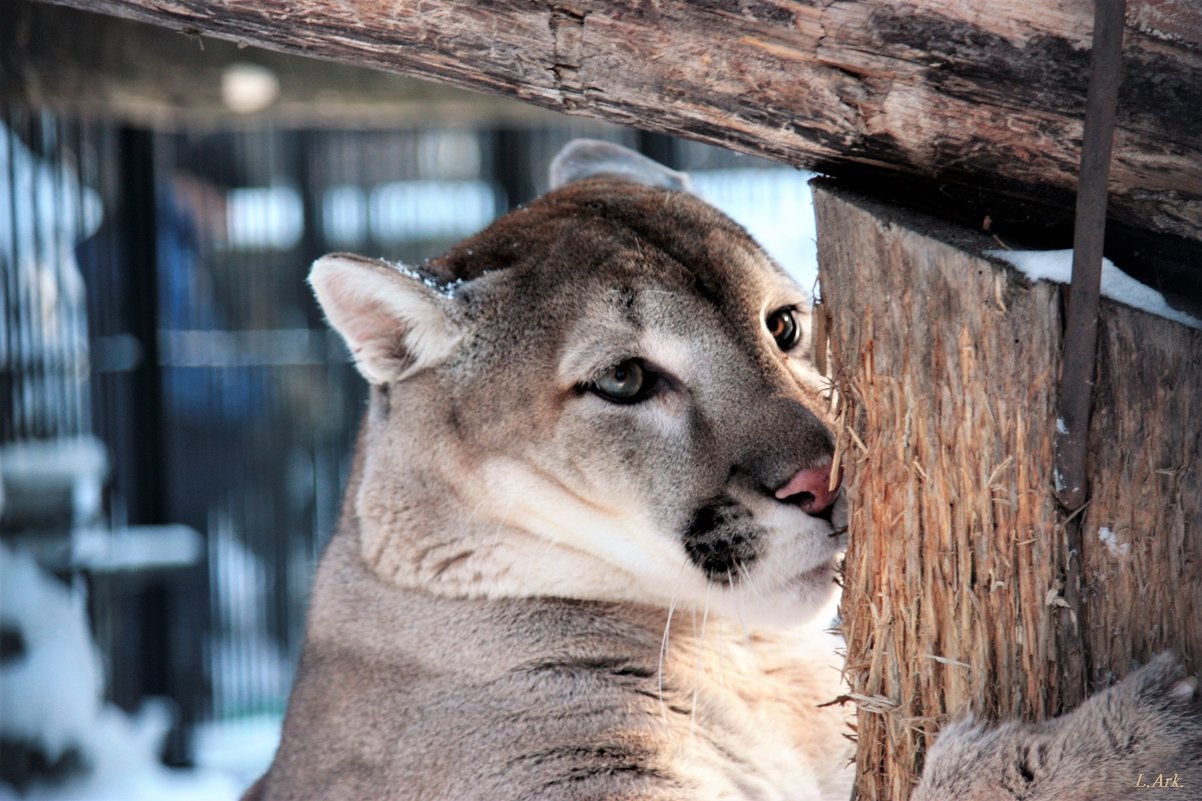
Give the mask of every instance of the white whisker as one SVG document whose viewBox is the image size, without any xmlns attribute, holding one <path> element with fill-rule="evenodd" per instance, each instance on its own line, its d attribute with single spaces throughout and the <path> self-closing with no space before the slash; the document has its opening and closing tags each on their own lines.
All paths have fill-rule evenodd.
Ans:
<svg viewBox="0 0 1202 801">
<path fill-rule="evenodd" d="M 741 606 L 740 601 L 742 594 L 738 589 L 732 589 L 732 594 L 734 602 L 736 617 L 737 617 L 745 639 L 749 637 L 750 633 Z M 736 568 L 743 577 L 744 584 L 747 580 L 746 569 L 736 562 Z M 733 588 L 735 588 L 734 578 L 728 570 L 728 584 Z"/>
<path fill-rule="evenodd" d="M 702 619 L 699 635 L 697 639 L 694 664 L 694 674 L 693 679 L 694 683 L 690 713 L 690 736 L 694 734 L 699 691 L 704 670 L 703 665 L 703 660 L 706 643 L 705 636 L 710 604 L 710 592 L 713 585 L 711 581 L 706 586 Z"/>
<path fill-rule="evenodd" d="M 672 619 L 674 615 L 678 597 L 674 588 L 669 607 L 661 642 L 657 674 L 658 684 L 658 696 L 661 708 L 661 713 L 666 724 L 667 721 L 667 710 L 664 695 L 664 670 L 669 644 Z"/>
</svg>

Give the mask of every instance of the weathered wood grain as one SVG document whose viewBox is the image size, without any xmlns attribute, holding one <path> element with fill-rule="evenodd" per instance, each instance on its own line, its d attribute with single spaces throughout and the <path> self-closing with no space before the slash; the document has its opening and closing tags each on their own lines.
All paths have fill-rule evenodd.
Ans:
<svg viewBox="0 0 1202 801">
<path fill-rule="evenodd" d="M 904 801 L 920 771 L 923 754 L 942 722 L 970 710 L 986 718 L 1042 719 L 1061 713 L 1165 647 L 1178 649 L 1194 672 L 1202 668 L 1202 340 L 1202 333 L 1104 300 L 1089 464 L 1090 502 L 1082 514 L 1066 520 L 1054 499 L 1052 450 L 1062 330 L 1060 287 L 1046 283 L 1034 284 L 982 254 L 995 241 L 857 197 L 824 182 L 815 189 L 821 277 L 840 401 L 841 444 L 853 509 L 843 605 L 850 685 L 858 703 L 860 799 Z"/>
<path fill-rule="evenodd" d="M 864 166 L 956 184 L 965 183 L 1067 207 L 1076 181 L 1092 9 L 1086 0 L 745 0 L 736 3 L 707 0 L 501 0 L 488 3 L 448 0 L 55 0 L 72 5 L 275 49 L 386 69 L 521 98 L 543 106 L 693 137 L 834 173 Z M 1202 12 L 1192 0 L 1132 0 L 1124 59 L 1125 73 L 1112 179 L 1114 215 L 1139 227 L 1202 242 Z"/>
<path fill-rule="evenodd" d="M 1099 328 L 1098 363 L 1090 437 L 1090 503 L 1081 516 L 1083 595 L 1091 677 L 1098 682 L 1125 673 L 1129 662 L 1168 647 L 1192 656 L 1194 671 L 1202 671 L 1202 334 L 1145 314 L 1103 315 Z"/>
<path fill-rule="evenodd" d="M 0 39 L 0 103 L 27 108 L 49 109 L 82 117 L 115 119 L 161 130 L 176 128 L 207 129 L 219 126 L 273 125 L 358 125 L 503 124 L 524 125 L 546 124 L 556 115 L 535 106 L 390 73 L 294 56 L 210 38 L 190 36 L 159 26 L 27 0 L 6 0 Z M 279 97 L 270 106 L 252 113 L 238 113 L 226 106 L 222 94 L 222 75 L 230 65 L 250 63 L 268 69 L 279 79 Z"/>
</svg>

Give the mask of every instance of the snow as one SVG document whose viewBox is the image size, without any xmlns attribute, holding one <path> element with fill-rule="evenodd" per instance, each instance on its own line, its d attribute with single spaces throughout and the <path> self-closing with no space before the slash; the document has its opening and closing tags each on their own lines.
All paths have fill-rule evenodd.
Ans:
<svg viewBox="0 0 1202 801">
<path fill-rule="evenodd" d="M 1106 545 L 1111 556 L 1118 557 L 1124 557 L 1129 555 L 1131 548 L 1130 543 L 1120 543 L 1115 533 L 1108 527 L 1104 526 L 1099 528 L 1098 535 L 1099 541 Z"/>
<path fill-rule="evenodd" d="M 453 281 L 447 282 L 419 269 L 411 267 L 399 262 L 391 262 L 392 266 L 399 272 L 406 277 L 421 283 L 427 288 L 447 298 L 454 298 L 464 282 L 462 278 Z"/>
<path fill-rule="evenodd" d="M 22 633 L 26 653 L 0 665 L 0 697 L 4 698 L 0 729 L 9 738 L 39 744 L 52 761 L 72 747 L 78 749 L 89 770 L 55 784 L 33 784 L 20 796 L 8 785 L 0 784 L 0 801 L 236 801 L 252 778 L 209 769 L 178 770 L 165 768 L 156 757 L 172 721 L 168 702 L 151 699 L 133 716 L 102 699 L 103 677 L 100 659 L 87 626 L 85 595 L 80 589 L 66 587 L 42 571 L 28 555 L 11 551 L 0 543 L 0 622 Z"/>
<path fill-rule="evenodd" d="M 103 683 L 100 659 L 94 647 L 86 621 L 86 603 L 83 591 L 71 590 L 46 576 L 28 555 L 13 552 L 0 543 L 0 623 L 20 631 L 25 642 L 26 656 L 5 664 L 0 671 L 0 698 L 4 698 L 0 731 L 16 739 L 39 742 L 51 760 L 56 759 L 75 742 L 79 732 L 87 730 L 98 717 Z"/>
<path fill-rule="evenodd" d="M 1108 259 L 1103 259 L 1101 282 L 1102 295 L 1127 305 L 1177 322 L 1196 329 L 1202 329 L 1202 321 L 1169 306 L 1162 294 L 1125 274 Z M 1071 282 L 1073 250 L 1031 251 L 992 250 L 986 255 L 1003 260 L 1017 268 L 1033 281 L 1044 280 L 1066 284 Z"/>
<path fill-rule="evenodd" d="M 267 770 L 275 754 L 282 732 L 282 718 L 276 715 L 264 714 L 215 723 L 200 724 L 193 732 L 193 754 L 196 764 L 232 777 L 243 787 L 248 787 Z"/>
<path fill-rule="evenodd" d="M 160 765 L 156 756 L 170 723 L 170 713 L 165 704 L 146 704 L 135 716 L 127 715 L 110 703 L 103 706 L 81 736 L 81 748 L 89 755 L 91 770 L 62 784 L 30 786 L 24 795 L 17 795 L 4 785 L 0 785 L 0 801 L 166 801 L 237 801 L 243 788 L 233 778 L 214 771 L 170 769 Z"/>
<path fill-rule="evenodd" d="M 0 173 L 10 181 L 10 190 L 0 194 L 0 254 L 15 254 L 19 260 L 29 263 L 56 264 L 72 253 L 72 243 L 85 238 L 97 230 L 103 220 L 103 204 L 98 191 L 80 184 L 74 169 L 61 167 L 52 161 L 41 158 L 27 147 L 4 123 L 0 121 Z"/>
</svg>

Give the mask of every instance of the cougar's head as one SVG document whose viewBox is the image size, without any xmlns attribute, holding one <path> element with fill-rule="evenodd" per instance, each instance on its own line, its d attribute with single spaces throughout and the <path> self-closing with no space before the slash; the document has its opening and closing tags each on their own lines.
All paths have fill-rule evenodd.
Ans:
<svg viewBox="0 0 1202 801">
<path fill-rule="evenodd" d="M 683 177 L 615 145 L 575 142 L 555 161 L 552 193 L 496 223 L 418 271 L 344 255 L 327 256 L 314 265 L 311 281 L 331 323 L 341 332 L 374 392 L 363 437 L 363 470 L 354 504 L 364 557 L 385 575 L 439 591 L 487 595 L 556 595 L 703 608 L 752 621 L 797 620 L 817 608 L 833 591 L 833 560 L 843 544 L 833 533 L 843 505 L 831 473 L 833 446 L 807 353 L 808 298 L 739 226 L 682 188 Z"/>
</svg>

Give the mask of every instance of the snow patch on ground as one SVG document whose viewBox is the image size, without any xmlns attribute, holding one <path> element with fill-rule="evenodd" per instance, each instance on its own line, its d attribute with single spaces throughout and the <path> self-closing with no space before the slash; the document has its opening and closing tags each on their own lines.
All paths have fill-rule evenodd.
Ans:
<svg viewBox="0 0 1202 801">
<path fill-rule="evenodd" d="M 282 719 L 278 715 L 262 714 L 226 721 L 199 724 L 193 731 L 193 753 L 196 764 L 232 777 L 241 786 L 247 788 L 266 772 L 277 750 L 282 730 Z"/>
<path fill-rule="evenodd" d="M 12 739 L 40 745 L 51 761 L 72 748 L 78 750 L 88 770 L 57 784 L 33 784 L 20 796 L 9 786 L 0 783 L 0 801 L 236 801 L 246 784 L 219 771 L 167 769 L 157 758 L 172 718 L 166 702 L 150 700 L 134 716 L 103 700 L 103 669 L 88 627 L 83 589 L 66 587 L 47 574 L 26 554 L 11 551 L 0 543 L 0 623 L 20 632 L 26 652 L 0 665 L 0 695 L 3 699 L 0 731 Z"/>
<path fill-rule="evenodd" d="M 1101 282 L 1101 295 L 1125 304 L 1197 329 L 1202 329 L 1202 321 L 1169 306 L 1161 293 L 1125 274 L 1108 259 L 1103 259 Z M 1066 284 L 1071 282 L 1073 250 L 1030 251 L 990 250 L 987 255 L 1007 262 L 1022 272 L 1033 281 L 1044 280 Z"/>
<path fill-rule="evenodd" d="M 29 555 L 13 552 L 0 543 L 0 623 L 21 633 L 26 655 L 6 662 L 0 670 L 0 696 L 3 700 L 3 712 L 0 716 L 0 732 L 19 740 L 39 743 L 52 761 L 76 744 L 77 736 L 99 718 L 103 685 L 100 659 L 95 650 L 86 621 L 86 598 L 80 589 L 69 589 L 45 575 Z"/>
</svg>

